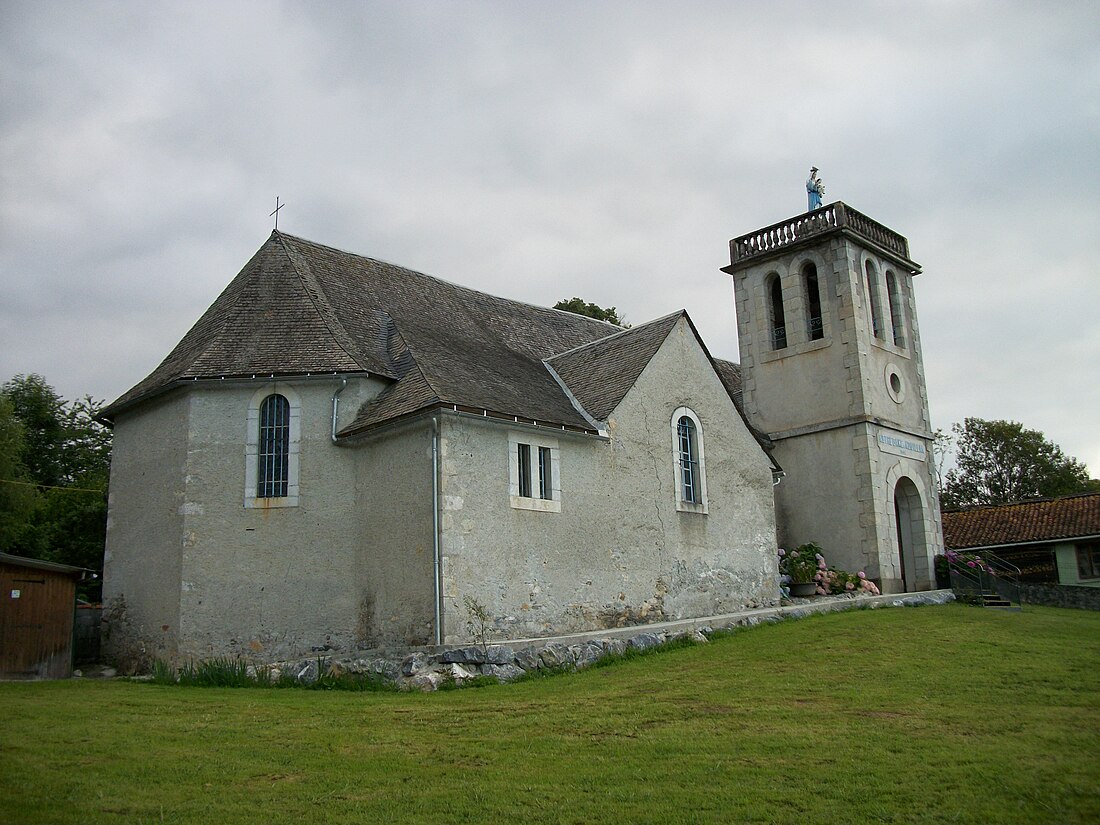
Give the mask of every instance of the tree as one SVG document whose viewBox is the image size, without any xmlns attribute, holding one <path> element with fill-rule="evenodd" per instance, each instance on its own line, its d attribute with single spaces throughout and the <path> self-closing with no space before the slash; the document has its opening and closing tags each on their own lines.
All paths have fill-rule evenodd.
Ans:
<svg viewBox="0 0 1100 825">
<path fill-rule="evenodd" d="M 1085 492 L 1096 487 L 1090 482 L 1085 465 L 1071 457 L 1067 457 L 1057 445 L 1047 440 L 1041 432 L 1024 428 L 1022 424 L 1010 421 L 989 421 L 977 418 L 965 418 L 963 425 L 955 424 L 952 429 L 956 442 L 956 467 L 947 473 L 941 496 L 942 506 L 946 508 L 986 504 L 1000 504 L 1035 497 L 1050 497 Z"/>
<path fill-rule="evenodd" d="M 111 442 L 112 432 L 95 419 L 104 404 L 89 397 L 68 403 L 39 375 L 18 375 L 0 388 L 0 549 L 32 557 L 99 570 L 102 566 L 106 521 Z M 80 588 L 83 597 L 97 598 L 99 586 L 97 581 Z"/>
<path fill-rule="evenodd" d="M 41 375 L 16 375 L 0 389 L 12 406 L 14 415 L 22 425 L 23 432 L 22 447 L 20 459 L 32 479 L 40 485 L 59 486 L 64 480 L 62 452 L 65 439 L 64 428 L 64 401 L 45 380 Z"/>
<path fill-rule="evenodd" d="M 19 419 L 15 417 L 13 405 L 9 399 L 0 394 L 0 552 L 22 545 L 24 536 L 30 528 L 37 504 L 37 489 L 30 480 L 22 461 L 24 445 L 23 428 Z"/>
<path fill-rule="evenodd" d="M 601 320 L 620 326 L 630 327 L 624 323 L 624 317 L 619 314 L 616 307 L 602 308 L 593 303 L 584 301 L 578 297 L 574 297 L 568 300 L 561 300 L 556 303 L 553 308 Z"/>
</svg>

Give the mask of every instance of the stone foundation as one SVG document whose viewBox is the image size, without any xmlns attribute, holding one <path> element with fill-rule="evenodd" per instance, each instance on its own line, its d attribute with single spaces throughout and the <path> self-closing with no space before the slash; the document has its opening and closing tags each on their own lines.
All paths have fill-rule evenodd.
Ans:
<svg viewBox="0 0 1100 825">
<path fill-rule="evenodd" d="M 539 669 L 580 670 L 609 655 L 620 655 L 631 649 L 645 650 L 686 637 L 703 644 L 715 632 L 842 610 L 943 604 L 955 600 L 951 590 L 877 596 L 849 595 L 788 599 L 780 606 L 709 617 L 703 620 L 660 623 L 648 626 L 640 633 L 638 627 L 546 639 L 526 640 L 508 645 L 472 645 L 442 649 L 421 649 L 412 651 L 400 659 L 382 655 L 362 658 L 312 659 L 271 665 L 273 678 L 288 673 L 305 684 L 316 680 L 322 666 L 332 672 L 372 676 L 393 682 L 402 689 L 432 691 L 449 682 L 459 684 L 484 675 L 505 683 Z"/>
</svg>

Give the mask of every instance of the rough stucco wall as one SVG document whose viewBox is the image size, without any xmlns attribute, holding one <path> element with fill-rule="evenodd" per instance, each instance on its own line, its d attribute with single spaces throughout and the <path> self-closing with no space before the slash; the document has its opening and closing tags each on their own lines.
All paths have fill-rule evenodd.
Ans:
<svg viewBox="0 0 1100 825">
<path fill-rule="evenodd" d="M 943 551 L 930 464 L 880 451 L 872 435 L 861 425 L 799 436 L 778 442 L 775 451 L 777 461 L 785 468 L 786 475 L 776 491 L 780 544 L 789 548 L 812 540 L 822 546 L 828 564 L 854 572 L 863 570 L 889 593 L 904 590 L 897 555 L 898 542 L 894 510 L 894 490 L 901 477 L 910 478 L 921 497 L 921 531 L 924 535 L 923 555 L 915 548 L 916 563 L 908 565 L 909 589 L 929 589 L 933 581 L 932 556 Z"/>
<path fill-rule="evenodd" d="M 355 447 L 358 477 L 355 515 L 347 523 L 358 531 L 359 551 L 355 574 L 360 595 L 356 611 L 357 643 L 363 647 L 401 647 L 435 643 L 435 601 L 432 476 L 432 430 L 430 420 L 423 420 L 407 426 L 386 432 Z"/>
<path fill-rule="evenodd" d="M 503 423 L 449 415 L 443 418 L 442 533 L 446 641 L 468 639 L 463 596 L 476 598 L 494 616 L 496 636 L 518 638 L 720 613 L 777 598 L 773 499 L 769 460 L 750 435 L 686 323 L 681 320 L 609 420 L 610 441 L 543 430 L 525 431 L 533 438 L 556 438 L 560 449 L 561 513 L 513 509 L 508 499 L 509 431 L 525 432 Z M 701 420 L 709 512 L 705 514 L 676 511 L 672 416 L 681 405 L 691 408 Z"/>
<path fill-rule="evenodd" d="M 241 654 L 268 660 L 329 650 L 345 651 L 356 644 L 356 621 L 360 600 L 354 575 L 359 557 L 359 532 L 354 524 L 357 453 L 331 444 L 331 400 L 337 381 L 314 380 L 199 388 L 192 393 L 185 496 L 181 585 L 180 655 L 199 658 Z M 244 508 L 248 408 L 254 395 L 290 389 L 301 400 L 300 496 L 299 507 Z M 352 417 L 360 402 L 378 389 L 378 382 L 355 378 L 341 395 L 342 419 Z"/>
<path fill-rule="evenodd" d="M 788 549 L 811 541 L 822 545 L 827 563 L 850 570 L 866 570 L 876 560 L 863 554 L 859 501 L 853 490 L 860 471 L 853 445 L 853 430 L 845 428 L 821 432 L 777 442 L 774 452 L 777 462 L 784 468 L 785 476 L 775 489 L 779 538 L 780 545 Z"/>
<path fill-rule="evenodd" d="M 183 502 L 189 398 L 185 392 L 175 392 L 118 416 L 115 422 L 104 565 L 103 598 L 104 602 L 103 655 L 109 659 L 129 666 L 155 657 L 170 658 L 176 654 L 180 599 L 179 589 L 183 519 L 180 509 Z"/>
</svg>

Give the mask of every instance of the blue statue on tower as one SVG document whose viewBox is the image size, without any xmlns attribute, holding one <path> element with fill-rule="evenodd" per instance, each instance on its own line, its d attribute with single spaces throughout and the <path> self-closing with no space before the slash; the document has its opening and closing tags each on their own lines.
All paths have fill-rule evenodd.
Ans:
<svg viewBox="0 0 1100 825">
<path fill-rule="evenodd" d="M 811 167 L 809 176 L 806 183 L 806 188 L 808 195 L 808 210 L 812 211 L 822 206 L 822 198 L 825 192 L 825 186 L 817 174 L 819 168 L 815 167 Z"/>
</svg>

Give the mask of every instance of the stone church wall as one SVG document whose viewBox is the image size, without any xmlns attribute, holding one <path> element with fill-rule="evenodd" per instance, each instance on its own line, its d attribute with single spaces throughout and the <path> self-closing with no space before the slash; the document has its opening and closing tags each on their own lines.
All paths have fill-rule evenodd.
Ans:
<svg viewBox="0 0 1100 825">
<path fill-rule="evenodd" d="M 187 436 L 190 403 L 187 393 L 177 392 L 149 402 L 121 416 L 115 421 L 104 566 L 102 637 L 103 655 L 117 661 L 146 662 L 154 658 L 171 658 L 177 654 L 179 625 L 183 487 L 187 460 Z"/>
<path fill-rule="evenodd" d="M 443 418 L 443 526 L 445 642 L 468 641 L 464 597 L 475 599 L 490 613 L 495 637 L 508 639 L 542 636 L 709 615 L 769 604 L 778 599 L 770 461 L 749 433 L 686 322 L 678 324 L 608 421 L 609 439 L 511 427 L 498 421 L 450 416 Z M 515 439 L 554 438 L 560 457 L 560 512 L 533 511 L 510 506 L 509 463 Z M 672 415 L 679 407 L 689 407 L 702 422 L 708 513 L 681 512 L 677 510 Z"/>
</svg>

